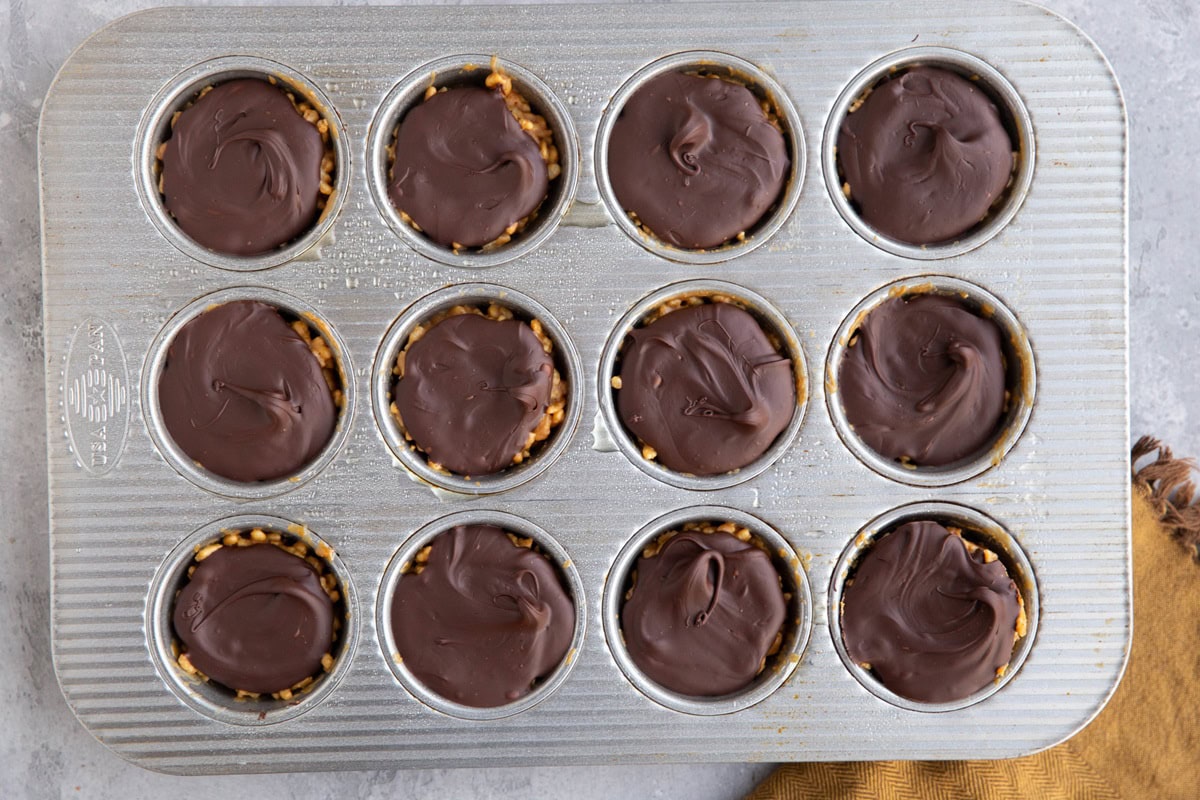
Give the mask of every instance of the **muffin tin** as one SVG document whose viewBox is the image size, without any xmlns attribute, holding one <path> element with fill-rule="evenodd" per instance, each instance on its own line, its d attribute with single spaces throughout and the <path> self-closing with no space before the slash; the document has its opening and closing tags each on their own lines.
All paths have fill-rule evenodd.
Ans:
<svg viewBox="0 0 1200 800">
<path fill-rule="evenodd" d="M 86 728 L 120 756 L 153 770 L 186 773 L 581 763 L 996 758 L 1032 752 L 1067 738 L 1098 712 L 1122 675 L 1130 638 L 1127 313 L 1126 121 L 1119 89 L 1101 53 L 1070 24 L 1040 8 L 1001 1 L 895 4 L 859 2 L 723 4 L 671 5 L 430 8 L 163 9 L 132 15 L 97 32 L 63 66 L 45 102 L 40 130 L 54 664 L 65 698 Z M 1006 555 L 1036 619 L 1002 685 L 946 709 L 899 703 L 839 655 L 837 595 L 859 546 L 917 502 L 946 519 L 973 520 Z M 462 515 L 523 526 L 559 564 L 577 605 L 576 642 L 567 662 L 527 701 L 477 715 L 424 695 L 390 657 L 382 612 L 405 552 Z M 645 312 L 645 302 L 689 286 L 733 292 L 772 326 L 803 373 L 806 401 L 763 463 L 711 482 L 657 474 L 618 427 L 607 383 L 622 332 Z M 992 306 L 1029 370 L 1006 431 L 984 460 L 908 481 L 852 446 L 839 428 L 834 373 L 844 327 L 892 287 L 928 284 Z M 246 487 L 215 480 L 178 455 L 161 428 L 153 388 L 169 333 L 212 301 L 261 296 L 329 332 L 347 391 L 338 432 L 319 460 L 293 480 Z M 873 240 L 831 190 L 832 138 L 841 109 L 882 66 L 923 62 L 979 71 L 1018 129 L 1021 158 L 1010 200 L 972 236 L 949 248 L 914 252 Z M 793 176 L 778 206 L 744 244 L 697 255 L 651 243 L 611 205 L 600 144 L 619 98 L 656 70 L 696 64 L 734 71 L 776 104 L 793 148 Z M 224 258 L 194 247 L 160 208 L 153 179 L 154 153 L 172 111 L 209 82 L 248 73 L 269 74 L 299 91 L 335 127 L 336 194 L 313 231 L 280 251 L 251 259 Z M 571 391 L 566 421 L 525 467 L 473 485 L 439 482 L 409 461 L 386 412 L 388 370 L 408 326 L 450 301 L 489 296 L 547 324 Z M 537 225 L 493 254 L 454 254 L 423 245 L 385 203 L 380 157 L 397 112 L 434 70 L 452 78 L 493 54 L 556 126 L 564 169 Z M 736 519 L 777 545 L 794 593 L 786 660 L 744 693 L 708 703 L 662 695 L 628 666 L 614 613 L 637 543 L 674 519 Z M 194 545 L 241 524 L 274 526 L 331 546 L 348 616 L 335 668 L 308 694 L 280 703 L 246 703 L 185 679 L 173 665 L 167 612 Z"/>
</svg>

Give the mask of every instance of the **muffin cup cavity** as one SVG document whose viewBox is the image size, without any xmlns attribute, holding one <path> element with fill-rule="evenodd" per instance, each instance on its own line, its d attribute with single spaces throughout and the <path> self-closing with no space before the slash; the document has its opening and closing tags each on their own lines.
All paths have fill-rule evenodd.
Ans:
<svg viewBox="0 0 1200 800">
<path fill-rule="evenodd" d="M 724 262 L 750 252 L 772 238 L 788 220 L 797 203 L 803 185 L 806 166 L 805 140 L 799 114 L 781 85 L 759 67 L 739 57 L 717 51 L 687 51 L 663 57 L 638 70 L 621 85 L 603 111 L 595 141 L 594 164 L 598 188 L 613 220 L 628 237 L 653 254 L 672 261 L 698 265 Z M 791 162 L 782 194 L 758 222 L 741 238 L 712 249 L 685 249 L 668 244 L 637 223 L 618 200 L 609 175 L 608 150 L 613 127 L 625 103 L 648 81 L 667 72 L 691 73 L 721 78 L 744 85 L 773 111 L 781 129 Z"/>
<path fill-rule="evenodd" d="M 387 332 L 377 353 L 372 375 L 372 397 L 376 421 L 386 444 L 405 469 L 417 480 L 435 488 L 465 496 L 489 495 L 510 490 L 535 478 L 548 468 L 568 447 L 582 413 L 582 369 L 579 355 L 567 331 L 544 306 L 521 292 L 493 284 L 471 283 L 450 286 L 432 293 L 415 302 L 397 318 Z M 537 320 L 553 346 L 554 366 L 567 388 L 561 422 L 553 426 L 547 438 L 532 445 L 528 457 L 493 474 L 469 477 L 433 468 L 426 457 L 407 436 L 392 408 L 397 359 L 408 343 L 414 329 L 455 306 L 465 306 L 485 310 L 493 304 L 513 312 L 515 318 L 528 322 Z"/>
<path fill-rule="evenodd" d="M 834 568 L 828 595 L 829 627 L 834 646 L 845 667 L 863 687 L 880 699 L 901 709 L 923 712 L 953 711 L 974 705 L 997 693 L 1017 675 L 1036 642 L 1040 612 L 1038 583 L 1032 566 L 1018 542 L 1001 524 L 979 511 L 956 503 L 934 501 L 914 503 L 890 510 L 870 521 L 851 539 Z M 869 550 L 874 542 L 906 523 L 919 520 L 927 520 L 961 529 L 963 539 L 992 552 L 1001 560 L 1020 594 L 1026 620 L 1024 635 L 1014 643 L 1012 656 L 1004 673 L 988 686 L 962 699 L 940 703 L 927 703 L 906 698 L 890 690 L 868 670 L 850 657 L 843 639 L 842 618 L 842 599 L 848 580 L 852 578 L 860 558 Z"/>
<path fill-rule="evenodd" d="M 836 100 L 825 128 L 822 146 L 822 170 L 830 197 L 845 222 L 866 241 L 891 254 L 917 260 L 933 260 L 958 256 L 980 247 L 1001 232 L 1018 212 L 1030 188 L 1036 162 L 1035 141 L 1031 117 L 1019 93 L 998 70 L 978 57 L 950 48 L 922 46 L 904 49 L 890 54 L 870 64 L 849 83 Z M 874 87 L 889 76 L 917 66 L 937 67 L 960 75 L 979 86 L 995 104 L 1012 143 L 1016 159 L 1008 187 L 981 222 L 955 239 L 944 242 L 920 245 L 900 241 L 878 232 L 861 217 L 851 198 L 844 191 L 843 178 L 836 151 L 839 133 L 846 118 Z"/>
<path fill-rule="evenodd" d="M 425 525 L 414 532 L 395 553 L 382 576 L 375 614 L 375 624 L 384 658 L 396 679 L 413 697 L 428 707 L 444 714 L 462 719 L 479 721 L 502 719 L 529 710 L 554 693 L 567 678 L 582 649 L 586 630 L 587 604 L 582 580 L 570 556 L 547 531 L 530 521 L 506 512 L 483 510 L 470 510 L 447 515 Z M 440 535 L 458 525 L 493 525 L 519 537 L 532 539 L 533 547 L 555 567 L 574 606 L 574 629 L 567 655 L 552 672 L 544 677 L 530 693 L 510 703 L 492 707 L 476 707 L 457 703 L 433 691 L 422 683 L 407 667 L 399 655 L 392 627 L 392 602 L 397 585 L 415 562 L 420 551 Z"/>
<path fill-rule="evenodd" d="M 175 696 L 194 711 L 224 724 L 262 727 L 292 719 L 319 705 L 331 694 L 349 670 L 357 644 L 359 609 L 348 570 L 332 548 L 322 539 L 302 525 L 272 516 L 249 513 L 212 522 L 191 533 L 171 551 L 151 581 L 147 598 L 146 627 L 150 656 L 161 678 Z M 311 682 L 271 695 L 250 696 L 203 677 L 180 658 L 182 648 L 171 623 L 176 597 L 189 580 L 189 569 L 232 536 L 248 539 L 251 531 L 261 531 L 267 538 L 255 537 L 252 547 L 301 546 L 308 558 L 315 558 L 323 575 L 333 575 L 337 600 L 333 602 L 335 639 L 328 654 L 333 658 Z"/>
<path fill-rule="evenodd" d="M 731 283 L 713 280 L 694 280 L 669 285 L 639 300 L 617 323 L 607 340 L 601 353 L 597 380 L 599 413 L 615 445 L 633 465 L 655 479 L 675 487 L 700 491 L 726 488 L 748 481 L 765 471 L 787 451 L 797 436 L 807 407 L 807 367 L 803 350 L 791 324 L 777 308 L 757 293 Z M 646 324 L 659 307 L 674 300 L 699 297 L 708 302 L 731 302 L 753 315 L 769 338 L 776 342 L 781 353 L 790 359 L 796 384 L 796 408 L 788 425 L 760 457 L 739 469 L 716 475 L 699 476 L 671 470 L 644 454 L 644 446 L 625 426 L 618 411 L 614 378 L 619 376 L 622 351 L 630 332 Z"/>
<path fill-rule="evenodd" d="M 288 294 L 262 287 L 236 287 L 218 291 L 195 300 L 174 315 L 151 342 L 142 373 L 141 401 L 150 438 L 161 455 L 179 474 L 200 488 L 221 496 L 243 500 L 269 498 L 294 490 L 310 481 L 330 464 L 347 440 L 354 415 L 356 400 L 353 368 L 346 345 L 336 330 L 310 305 Z M 174 440 L 166 426 L 159 396 L 159 382 L 167 362 L 170 346 L 183 326 L 211 308 L 239 300 L 255 300 L 274 307 L 289 321 L 305 322 L 311 336 L 323 338 L 336 364 L 335 374 L 341 399 L 336 426 L 329 440 L 313 459 L 293 475 L 273 480 L 254 482 L 240 482 L 212 473 L 187 455 Z"/>
<path fill-rule="evenodd" d="M 370 127 L 367 142 L 367 175 L 370 192 L 386 224 L 418 254 L 451 267 L 484 268 L 506 263 L 532 252 L 551 236 L 572 203 L 579 180 L 579 145 L 573 122 L 565 105 L 543 80 L 525 67 L 493 55 L 465 54 L 441 58 L 423 65 L 403 78 L 386 96 Z M 527 100 L 533 113 L 542 116 L 553 134 L 560 173 L 550 181 L 546 197 L 521 229 L 512 233 L 510 241 L 456 250 L 436 242 L 417 229 L 392 202 L 387 189 L 391 180 L 392 150 L 400 123 L 407 112 L 423 101 L 428 90 L 469 86 L 483 87 L 490 73 L 499 73 L 511 80 L 512 90 Z"/>
<path fill-rule="evenodd" d="M 808 578 L 799 558 L 785 537 L 765 521 L 736 509 L 719 506 L 695 506 L 675 510 L 657 518 L 638 531 L 622 548 L 607 573 L 601 609 L 605 637 L 616 664 L 629 682 L 649 699 L 671 710 L 697 716 L 715 716 L 733 713 L 751 707 L 772 695 L 792 674 L 802 657 L 809 640 L 812 624 L 812 598 Z M 645 549 L 665 533 L 679 529 L 688 522 L 712 523 L 716 527 L 728 522 L 736 528 L 748 529 L 753 540 L 765 548 L 781 580 L 781 587 L 788 600 L 781 645 L 774 654 L 767 656 L 764 668 L 747 687 L 731 694 L 712 698 L 683 695 L 666 688 L 649 678 L 635 663 L 625 645 L 620 616 L 639 559 Z"/>
<path fill-rule="evenodd" d="M 858 460 L 877 473 L 897 482 L 915 486 L 934 487 L 948 486 L 968 480 L 1000 464 L 1019 439 L 1032 413 L 1036 395 L 1036 371 L 1033 350 L 1022 323 L 1000 299 L 981 287 L 960 279 L 943 276 L 923 275 L 891 283 L 874 291 L 856 305 L 838 328 L 827 355 L 824 380 L 827 408 L 840 439 Z M 989 443 L 974 454 L 956 462 L 940 466 L 919 466 L 888 459 L 874 450 L 854 431 L 843 406 L 837 381 L 842 359 L 861 324 L 874 309 L 889 300 L 921 294 L 935 294 L 952 298 L 980 316 L 992 321 L 999 327 L 1006 370 L 1007 405 L 1002 419 Z"/>
<path fill-rule="evenodd" d="M 278 266 L 310 254 L 322 243 L 331 239 L 333 227 L 345 200 L 351 177 L 350 147 L 339 116 L 329 99 L 315 83 L 301 73 L 280 63 L 252 56 L 229 56 L 206 61 L 184 70 L 169 81 L 151 101 L 138 126 L 134 143 L 135 182 L 143 207 L 152 223 L 176 249 L 195 260 L 213 267 L 234 271 L 258 271 Z M 332 152 L 334 163 L 329 186 L 331 190 L 308 230 L 276 249 L 258 255 L 242 256 L 217 252 L 198 243 L 182 230 L 166 207 L 160 189 L 161 166 L 160 147 L 170 138 L 174 117 L 196 100 L 206 88 L 240 78 L 253 78 L 268 82 L 293 95 L 295 101 L 313 109 L 328 126 L 328 147 Z"/>
</svg>

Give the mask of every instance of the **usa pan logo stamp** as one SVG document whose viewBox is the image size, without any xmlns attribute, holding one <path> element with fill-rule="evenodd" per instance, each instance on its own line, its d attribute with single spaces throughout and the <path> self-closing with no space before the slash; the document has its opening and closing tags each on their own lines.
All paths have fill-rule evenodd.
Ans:
<svg viewBox="0 0 1200 800">
<path fill-rule="evenodd" d="M 113 469 L 121 455 L 129 427 L 129 381 L 123 349 L 115 331 L 106 321 L 90 317 L 80 324 L 74 332 L 67 353 L 62 386 L 62 404 L 67 436 L 79 467 L 94 475 L 104 475 Z"/>
</svg>

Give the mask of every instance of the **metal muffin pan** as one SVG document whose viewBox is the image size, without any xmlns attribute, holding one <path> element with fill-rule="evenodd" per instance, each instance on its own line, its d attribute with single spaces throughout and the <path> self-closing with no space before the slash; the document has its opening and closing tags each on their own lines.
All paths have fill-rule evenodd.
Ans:
<svg viewBox="0 0 1200 800">
<path fill-rule="evenodd" d="M 536 764 L 1009 757 L 1050 746 L 1077 731 L 1101 709 L 1123 672 L 1130 636 L 1128 436 L 1126 122 L 1119 89 L 1101 53 L 1069 23 L 1039 8 L 1005 0 L 922 3 L 915 8 L 853 1 L 695 5 L 681 23 L 677 7 L 656 5 L 433 8 L 162 9 L 132 15 L 97 32 L 64 65 L 45 102 L 40 132 L 49 457 L 53 654 L 63 694 L 86 728 L 121 756 L 151 769 L 183 773 Z M 825 391 L 830 349 L 850 312 L 884 286 L 932 281 L 919 254 L 889 252 L 861 238 L 826 189 L 825 141 L 816 140 L 856 78 L 882 59 L 901 59 L 930 44 L 980 59 L 1010 84 L 1031 122 L 1028 190 L 991 239 L 937 262 L 937 275 L 977 286 L 1013 313 L 1037 362 L 1037 388 L 1023 432 L 987 471 L 940 486 L 912 486 L 869 468 L 840 440 Z M 1006 684 L 979 702 L 933 715 L 883 700 L 841 662 L 829 614 L 842 553 L 877 516 L 921 502 L 951 503 L 993 520 L 1027 556 L 1040 618 Z M 601 410 L 602 353 L 640 301 L 688 279 L 731 284 L 783 317 L 786 345 L 803 354 L 809 406 L 762 472 L 706 490 L 661 481 L 605 442 L 619 436 Z M 527 519 L 568 555 L 583 639 L 556 687 L 500 719 L 471 719 L 417 698 L 393 671 L 379 617 L 387 567 L 418 531 L 463 511 Z M 579 357 L 570 391 L 580 420 L 598 419 L 596 445 L 571 421 L 548 444 L 562 449 L 543 471 L 481 497 L 412 480 L 380 418 L 380 367 L 398 343 L 400 317 L 443 288 L 483 281 L 523 299 Z M 752 516 L 791 549 L 810 587 L 811 634 L 778 687 L 718 715 L 667 707 L 626 675 L 612 641 L 611 582 L 623 580 L 621 550 L 663 515 L 709 515 L 709 505 Z M 310 479 L 245 495 L 198 481 L 157 442 L 152 377 L 171 320 L 222 293 L 249 291 L 230 269 L 257 268 L 252 284 L 334 331 L 348 391 L 371 401 L 375 414 L 343 410 L 342 441 Z M 794 173 L 776 229 L 751 232 L 750 247 L 720 250 L 720 263 L 695 263 L 632 240 L 597 174 L 597 135 L 617 97 L 670 56 L 695 64 L 696 53 L 727 53 L 773 81 L 766 89 L 796 112 Z M 379 203 L 379 147 L 409 80 L 428 81 L 429 65 L 465 53 L 495 54 L 544 84 L 578 136 L 578 157 L 564 160 L 564 210 L 548 213 L 535 245 L 481 271 L 418 248 Z M 189 534 L 246 514 L 279 518 L 317 532 L 336 554 L 353 589 L 352 619 L 357 628 L 337 671 L 297 705 L 295 717 L 269 712 L 261 724 L 237 724 L 238 708 L 201 707 L 162 665 L 167 574 Z M 216 59 L 282 65 L 277 75 L 304 77 L 335 124 L 340 187 L 320 240 L 236 266 L 182 246 L 145 182 L 147 138 Z"/>
</svg>

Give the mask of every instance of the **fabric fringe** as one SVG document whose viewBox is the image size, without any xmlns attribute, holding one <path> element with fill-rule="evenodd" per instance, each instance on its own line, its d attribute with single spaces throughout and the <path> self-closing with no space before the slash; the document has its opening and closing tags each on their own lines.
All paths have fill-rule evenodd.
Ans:
<svg viewBox="0 0 1200 800">
<path fill-rule="evenodd" d="M 1189 549 L 1195 561 L 1200 562 L 1200 500 L 1196 495 L 1196 486 L 1192 478 L 1197 466 L 1192 458 L 1175 458 L 1169 448 L 1156 438 L 1144 435 L 1136 443 L 1130 452 L 1133 484 L 1145 491 L 1162 524 L 1176 540 Z M 1138 462 L 1156 452 L 1155 460 L 1138 469 Z"/>
</svg>

